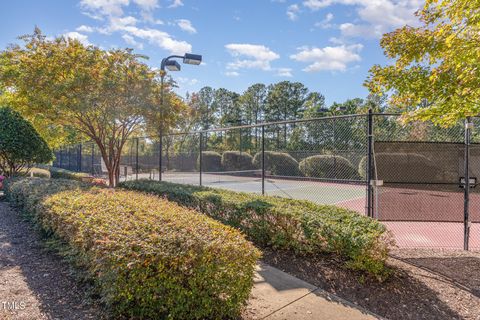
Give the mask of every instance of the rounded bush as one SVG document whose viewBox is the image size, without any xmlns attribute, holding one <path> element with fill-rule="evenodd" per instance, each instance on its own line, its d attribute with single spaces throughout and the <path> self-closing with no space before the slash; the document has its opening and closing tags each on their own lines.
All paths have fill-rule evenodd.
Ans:
<svg viewBox="0 0 480 320">
<path fill-rule="evenodd" d="M 52 152 L 45 141 L 30 123 L 26 120 L 17 112 L 7 107 L 0 107 L 0 174 L 8 176 L 12 176 L 20 172 L 23 168 L 30 167 L 36 163 L 47 163 L 52 160 L 53 156 Z"/>
<path fill-rule="evenodd" d="M 224 170 L 228 171 L 241 170 L 249 170 L 254 169 L 252 162 L 253 158 L 250 154 L 246 152 L 234 151 L 225 151 L 222 156 L 221 164 Z"/>
<path fill-rule="evenodd" d="M 205 172 L 210 172 L 221 171 L 222 169 L 221 163 L 222 157 L 220 153 L 212 151 L 203 151 L 202 154 L 202 170 Z M 199 168 L 200 158 L 201 157 L 198 157 L 197 162 L 197 168 Z"/>
<path fill-rule="evenodd" d="M 279 152 L 265 151 L 265 170 L 270 172 L 272 175 L 285 176 L 303 176 L 298 167 L 298 161 L 293 158 L 290 154 L 286 153 Z M 256 168 L 261 168 L 262 164 L 262 154 L 263 153 L 259 152 L 254 156 L 253 163 Z"/>
<path fill-rule="evenodd" d="M 379 179 L 389 182 L 434 182 L 441 173 L 435 163 L 423 155 L 415 153 L 375 153 L 375 166 L 377 170 L 377 174 Z M 363 157 L 359 164 L 358 172 L 362 178 L 366 178 L 366 172 L 367 158 Z"/>
<path fill-rule="evenodd" d="M 64 241 L 71 249 L 72 258 L 86 269 L 98 287 L 98 293 L 117 316 L 114 318 L 145 319 L 232 319 L 238 317 L 242 307 L 249 297 L 256 263 L 260 255 L 259 251 L 239 232 L 200 213 L 155 196 L 132 191 L 92 188 L 86 188 L 84 184 L 65 180 L 23 179 L 7 185 L 7 196 L 18 204 L 26 205 L 43 229 Z"/>
<path fill-rule="evenodd" d="M 339 179 L 359 179 L 357 171 L 350 161 L 342 156 L 324 155 L 314 155 L 316 156 L 311 156 L 304 159 L 299 163 L 299 169 L 305 176 L 310 177 L 322 178 Z"/>
</svg>

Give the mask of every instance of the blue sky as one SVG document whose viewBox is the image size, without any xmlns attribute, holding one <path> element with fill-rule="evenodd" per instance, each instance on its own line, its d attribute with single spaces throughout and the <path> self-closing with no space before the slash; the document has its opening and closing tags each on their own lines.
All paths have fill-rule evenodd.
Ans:
<svg viewBox="0 0 480 320">
<path fill-rule="evenodd" d="M 300 81 L 313 91 L 318 91 L 325 95 L 328 104 L 356 97 L 365 97 L 368 93 L 362 85 L 371 66 L 376 63 L 383 64 L 387 63 L 379 44 L 380 35 L 406 24 L 414 25 L 418 22 L 413 13 L 423 4 L 420 0 L 80 0 L 18 0 L 2 2 L 0 13 L 0 48 L 17 41 L 17 36 L 31 33 L 36 24 L 48 36 L 66 35 L 106 49 L 117 47 L 130 47 L 151 58 L 146 62 L 153 67 L 158 67 L 162 58 L 170 54 L 182 54 L 187 51 L 204 55 L 204 63 L 199 67 L 182 64 L 182 72 L 171 74 L 179 85 L 178 93 L 184 95 L 186 91 L 196 91 L 204 86 L 223 87 L 240 93 L 250 85 L 259 82 L 268 84 L 284 80 Z"/>
</svg>

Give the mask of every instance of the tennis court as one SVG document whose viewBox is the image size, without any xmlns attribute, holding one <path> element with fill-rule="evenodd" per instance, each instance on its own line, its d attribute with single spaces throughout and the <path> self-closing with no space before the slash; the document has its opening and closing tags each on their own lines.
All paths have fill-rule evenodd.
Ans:
<svg viewBox="0 0 480 320">
<path fill-rule="evenodd" d="M 365 184 L 360 182 L 355 184 L 303 180 L 299 178 L 267 176 L 265 180 L 264 189 L 266 195 L 303 200 L 308 200 L 320 204 L 324 204 L 337 205 L 346 208 L 351 209 L 363 214 L 365 213 L 366 190 Z M 202 172 L 202 185 L 210 187 L 219 188 L 240 192 L 250 192 L 262 194 L 262 187 L 261 170 L 250 170 L 246 171 L 220 172 Z M 200 176 L 199 172 L 171 172 L 167 171 L 162 174 L 162 180 L 175 183 L 198 185 L 200 184 Z M 154 179 L 159 177 L 149 174 L 139 174 L 139 178 L 149 178 Z"/>
</svg>

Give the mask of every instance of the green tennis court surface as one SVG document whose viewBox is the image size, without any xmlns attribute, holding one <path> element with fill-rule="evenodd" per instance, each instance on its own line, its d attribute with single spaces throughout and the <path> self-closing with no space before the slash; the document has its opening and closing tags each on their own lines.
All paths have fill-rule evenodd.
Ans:
<svg viewBox="0 0 480 320">
<path fill-rule="evenodd" d="M 352 209 L 364 214 L 365 210 L 365 184 L 348 184 L 313 181 L 307 181 L 299 179 L 282 179 L 269 177 L 265 179 L 265 195 L 284 197 L 293 199 L 306 200 L 321 204 L 336 204 L 347 208 Z M 258 174 L 255 173 L 250 176 L 246 176 L 226 173 L 211 173 L 207 172 L 202 174 L 202 185 L 210 187 L 219 188 L 240 192 L 250 192 L 262 194 L 262 181 Z M 200 176 L 198 172 L 164 172 L 161 180 L 174 183 L 200 185 Z M 139 174 L 139 178 L 145 178 L 158 179 L 158 176 L 154 176 L 143 174 Z"/>
</svg>

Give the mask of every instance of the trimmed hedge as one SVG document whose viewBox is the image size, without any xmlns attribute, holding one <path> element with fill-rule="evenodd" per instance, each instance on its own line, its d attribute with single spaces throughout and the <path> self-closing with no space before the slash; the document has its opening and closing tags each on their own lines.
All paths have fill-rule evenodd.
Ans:
<svg viewBox="0 0 480 320">
<path fill-rule="evenodd" d="M 253 163 L 253 158 L 250 154 L 246 152 L 234 151 L 225 151 L 222 155 L 221 164 L 224 170 L 228 171 L 241 170 L 250 170 L 254 169 Z"/>
<path fill-rule="evenodd" d="M 325 155 L 314 155 L 316 156 L 311 156 L 304 159 L 299 163 L 299 169 L 307 177 L 344 179 L 348 179 L 352 180 L 360 178 L 355 168 L 349 160 L 341 156 Z"/>
<path fill-rule="evenodd" d="M 50 173 L 50 177 L 53 179 L 67 179 L 80 181 L 84 178 L 90 177 L 90 175 L 86 173 L 79 172 L 75 172 L 60 168 L 54 167 L 50 167 L 49 169 Z"/>
<path fill-rule="evenodd" d="M 265 151 L 265 170 L 270 172 L 272 175 L 285 176 L 303 176 L 298 167 L 299 166 L 298 161 L 293 158 L 290 154 L 286 153 L 269 151 Z M 254 155 L 253 163 L 256 168 L 261 168 L 262 164 L 262 154 L 263 153 L 259 152 Z"/>
<path fill-rule="evenodd" d="M 253 283 L 254 268 L 260 252 L 237 231 L 197 212 L 157 197 L 132 191 L 92 188 L 82 183 L 70 180 L 47 180 L 34 178 L 12 181 L 7 184 L 6 191 L 8 199 L 31 214 L 44 230 L 60 238 L 71 248 L 76 262 L 83 266 L 94 280 L 102 300 L 120 317 L 136 319 L 223 319 L 236 317 L 249 296 Z"/>
<path fill-rule="evenodd" d="M 203 151 L 202 154 L 202 170 L 205 172 L 212 172 L 221 171 L 222 168 L 221 163 L 222 157 L 219 152 L 209 151 Z M 197 162 L 197 168 L 199 168 L 200 161 L 200 157 L 198 157 Z"/>
<path fill-rule="evenodd" d="M 388 273 L 385 264 L 390 247 L 393 243 L 390 235 L 384 226 L 377 221 L 361 215 L 353 211 L 329 205 L 318 205 L 311 202 L 250 194 L 211 188 L 152 181 L 148 180 L 122 182 L 119 187 L 147 192 L 169 199 L 187 207 L 194 208 L 216 219 L 241 230 L 246 233 L 251 240 L 262 246 L 292 250 L 302 254 L 326 252 L 337 254 L 345 259 L 348 266 L 354 269 L 364 271 L 381 279 Z"/>
<path fill-rule="evenodd" d="M 379 179 L 387 181 L 404 182 L 408 182 L 412 183 L 417 182 L 423 182 L 427 181 L 431 182 L 435 182 L 442 173 L 435 163 L 423 155 L 415 153 L 376 153 L 375 156 L 376 167 L 378 172 Z M 366 176 L 366 166 L 367 162 L 366 157 L 363 157 L 359 164 L 358 172 L 364 179 Z"/>
</svg>

